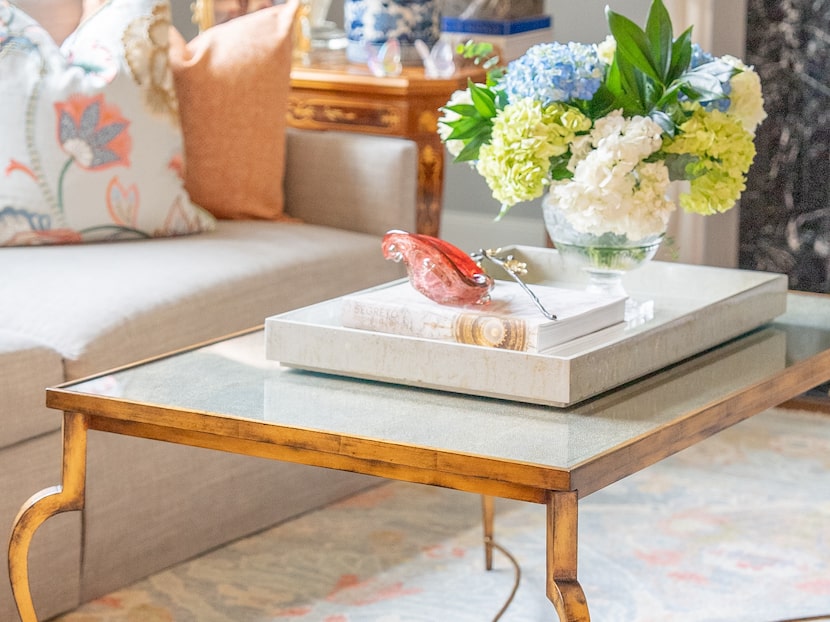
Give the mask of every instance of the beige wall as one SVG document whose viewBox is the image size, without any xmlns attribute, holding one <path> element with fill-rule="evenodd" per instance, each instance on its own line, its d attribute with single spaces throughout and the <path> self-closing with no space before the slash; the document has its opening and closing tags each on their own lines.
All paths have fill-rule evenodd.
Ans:
<svg viewBox="0 0 830 622">
<path fill-rule="evenodd" d="M 176 27 L 186 39 L 192 38 L 197 32 L 197 28 L 193 23 L 191 17 L 191 6 L 194 0 L 171 0 L 173 19 L 174 24 Z"/>
</svg>

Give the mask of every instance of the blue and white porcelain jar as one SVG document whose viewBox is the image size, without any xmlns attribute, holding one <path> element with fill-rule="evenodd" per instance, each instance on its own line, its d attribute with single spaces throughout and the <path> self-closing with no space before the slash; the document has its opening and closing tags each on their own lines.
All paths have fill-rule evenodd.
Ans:
<svg viewBox="0 0 830 622">
<path fill-rule="evenodd" d="M 348 40 L 347 57 L 351 62 L 367 62 L 369 46 L 378 51 L 389 39 L 396 38 L 400 44 L 402 62 L 406 64 L 417 64 L 421 60 L 414 47 L 414 43 L 418 38 L 431 47 L 437 42 L 439 36 L 440 20 L 439 0 L 344 0 L 344 24 Z"/>
</svg>

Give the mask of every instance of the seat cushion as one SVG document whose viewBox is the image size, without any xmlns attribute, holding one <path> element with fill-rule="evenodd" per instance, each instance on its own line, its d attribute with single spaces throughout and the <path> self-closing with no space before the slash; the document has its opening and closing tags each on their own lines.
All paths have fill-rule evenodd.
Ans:
<svg viewBox="0 0 830 622">
<path fill-rule="evenodd" d="M 62 355 L 32 338 L 0 329 L 0 449 L 22 441 L 61 428 L 61 413 L 45 408 L 45 388 L 61 383 L 63 379 Z"/>
<path fill-rule="evenodd" d="M 0 281 L 0 325 L 45 344 L 64 356 L 66 379 L 77 378 L 263 323 L 271 315 L 402 276 L 399 265 L 382 259 L 379 237 L 315 225 L 266 221 L 219 221 L 216 231 L 198 236 L 76 246 L 2 249 L 3 277 Z"/>
</svg>

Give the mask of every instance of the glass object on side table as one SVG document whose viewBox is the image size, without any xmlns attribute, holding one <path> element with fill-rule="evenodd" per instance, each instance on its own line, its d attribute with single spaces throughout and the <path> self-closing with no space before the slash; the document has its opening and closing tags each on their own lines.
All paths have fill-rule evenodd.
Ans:
<svg viewBox="0 0 830 622">
<path fill-rule="evenodd" d="M 331 4 L 331 0 L 309 0 L 310 6 L 310 11 L 309 16 L 311 45 L 313 49 L 321 49 L 336 50 L 345 49 L 348 43 L 345 31 L 332 21 L 327 20 Z"/>
</svg>

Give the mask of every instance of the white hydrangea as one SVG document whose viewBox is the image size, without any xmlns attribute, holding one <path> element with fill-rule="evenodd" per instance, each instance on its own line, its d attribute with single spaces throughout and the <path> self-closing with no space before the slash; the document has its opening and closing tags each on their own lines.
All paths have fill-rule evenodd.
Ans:
<svg viewBox="0 0 830 622">
<path fill-rule="evenodd" d="M 593 146 L 591 136 L 586 134 L 575 137 L 571 144 L 571 158 L 568 164 L 568 169 L 573 173 L 577 163 L 587 157 L 589 153 L 593 150 Z"/>
<path fill-rule="evenodd" d="M 661 162 L 648 163 L 643 160 L 662 147 L 661 128 L 649 118 L 637 117 L 627 120 L 617 111 L 597 120 L 588 140 L 576 143 L 570 165 L 575 177 L 570 180 L 555 181 L 551 185 L 551 196 L 576 230 L 599 235 L 608 232 L 624 235 L 635 240 L 664 232 L 674 204 L 665 197 L 670 181 L 667 167 Z"/>
<path fill-rule="evenodd" d="M 597 54 L 600 60 L 607 65 L 611 65 L 616 51 L 616 41 L 612 35 L 608 35 L 603 42 L 596 45 Z"/>
<path fill-rule="evenodd" d="M 746 65 L 739 59 L 733 56 L 728 55 L 721 57 L 724 61 L 742 71 L 731 78 L 730 106 L 728 112 L 740 120 L 744 128 L 754 136 L 756 128 L 767 116 L 763 106 L 763 97 L 760 77 L 751 67 Z"/>
</svg>

